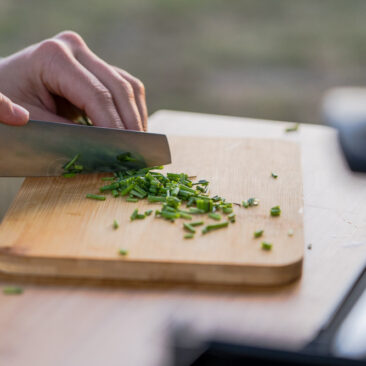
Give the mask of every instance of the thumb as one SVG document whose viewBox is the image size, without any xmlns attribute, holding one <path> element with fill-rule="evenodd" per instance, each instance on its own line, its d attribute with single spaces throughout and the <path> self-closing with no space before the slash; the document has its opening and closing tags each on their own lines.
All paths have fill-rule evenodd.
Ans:
<svg viewBox="0 0 366 366">
<path fill-rule="evenodd" d="M 25 109 L 19 105 L 12 102 L 9 98 L 4 95 L 0 93 L 0 123 L 19 126 L 24 125 L 28 122 L 29 118 L 29 112 Z"/>
</svg>

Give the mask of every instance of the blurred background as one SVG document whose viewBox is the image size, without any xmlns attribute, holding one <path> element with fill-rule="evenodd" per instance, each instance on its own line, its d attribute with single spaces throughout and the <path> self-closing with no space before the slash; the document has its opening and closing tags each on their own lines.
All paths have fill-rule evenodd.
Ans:
<svg viewBox="0 0 366 366">
<path fill-rule="evenodd" d="M 51 36 L 62 30 L 69 29 L 79 32 L 95 52 L 110 63 L 120 66 L 140 78 L 146 86 L 148 103 L 150 113 L 160 109 L 171 109 L 303 122 L 322 123 L 321 110 L 321 97 L 328 88 L 344 85 L 366 85 L 366 22 L 366 0 L 139 0 L 0 0 L 0 56 L 5 56 L 27 45 Z"/>
</svg>

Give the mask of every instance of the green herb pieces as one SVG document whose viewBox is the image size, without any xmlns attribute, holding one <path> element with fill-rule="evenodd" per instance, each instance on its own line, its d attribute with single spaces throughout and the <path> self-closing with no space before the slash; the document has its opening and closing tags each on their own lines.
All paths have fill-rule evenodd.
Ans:
<svg viewBox="0 0 366 366">
<path fill-rule="evenodd" d="M 112 194 L 115 198 L 119 196 L 119 192 L 118 191 L 114 189 L 113 191 L 112 189 Z"/>
<path fill-rule="evenodd" d="M 287 235 L 288 233 L 288 236 L 292 237 L 294 234 L 294 230 L 293 229 L 289 229 Z"/>
<path fill-rule="evenodd" d="M 235 223 L 236 221 L 236 217 L 235 213 L 232 213 L 228 215 L 228 218 L 231 223 Z"/>
<path fill-rule="evenodd" d="M 242 206 L 245 208 L 257 206 L 259 205 L 259 199 L 255 198 L 250 198 L 247 200 L 242 202 Z"/>
<path fill-rule="evenodd" d="M 119 228 L 119 224 L 116 219 L 115 221 L 114 219 L 113 223 L 113 227 L 115 230 Z"/>
<path fill-rule="evenodd" d="M 18 295 L 23 293 L 23 289 L 21 287 L 15 286 L 8 286 L 3 288 L 3 294 L 6 295 Z"/>
<path fill-rule="evenodd" d="M 138 209 L 135 209 L 130 217 L 131 222 L 132 221 L 136 219 L 138 214 Z"/>
<path fill-rule="evenodd" d="M 194 227 L 196 226 L 200 226 L 204 224 L 204 222 L 202 221 L 197 221 L 195 222 L 191 222 L 190 225 Z"/>
<path fill-rule="evenodd" d="M 192 233 L 195 233 L 196 231 L 193 226 L 188 223 L 183 223 L 184 230 L 185 229 L 188 231 Z"/>
<path fill-rule="evenodd" d="M 166 201 L 166 197 L 160 196 L 156 196 L 148 195 L 148 202 L 164 202 Z"/>
<path fill-rule="evenodd" d="M 208 214 L 209 217 L 215 220 L 220 221 L 221 219 L 221 215 L 217 213 L 212 213 L 212 212 Z"/>
<path fill-rule="evenodd" d="M 92 194 L 88 194 L 87 193 L 86 198 L 92 199 L 99 200 L 103 201 L 106 200 L 106 197 L 102 195 Z"/>
<path fill-rule="evenodd" d="M 203 234 L 205 234 L 212 231 L 223 228 L 228 226 L 229 222 L 227 221 L 212 225 L 207 225 L 202 231 Z"/>
<path fill-rule="evenodd" d="M 192 233 L 188 233 L 184 235 L 184 239 L 193 239 L 194 238 L 194 234 Z"/>
<path fill-rule="evenodd" d="M 278 175 L 273 172 L 272 171 L 271 176 L 275 179 L 279 178 L 278 177 Z"/>
<path fill-rule="evenodd" d="M 63 168 L 64 168 L 65 171 L 73 170 L 72 169 L 77 160 L 79 159 L 80 155 L 81 154 L 76 154 L 69 162 L 65 164 Z"/>
<path fill-rule="evenodd" d="M 109 190 L 114 190 L 119 188 L 119 183 L 111 183 L 113 184 L 106 185 L 102 187 L 100 187 L 100 192 L 108 191 Z"/>
<path fill-rule="evenodd" d="M 261 243 L 261 247 L 263 250 L 267 250 L 268 251 L 272 249 L 273 245 L 272 243 L 266 242 L 265 241 Z"/>
<path fill-rule="evenodd" d="M 298 131 L 300 124 L 298 123 L 295 124 L 290 127 L 287 127 L 285 130 L 286 133 L 293 132 L 294 132 Z"/>
<path fill-rule="evenodd" d="M 118 254 L 121 256 L 127 256 L 129 252 L 127 251 L 129 250 L 123 249 L 119 249 Z"/>
<path fill-rule="evenodd" d="M 153 210 L 149 210 L 145 211 L 145 216 L 150 216 L 152 214 Z"/>
<path fill-rule="evenodd" d="M 76 173 L 63 173 L 63 177 L 68 178 L 72 178 L 76 176 Z"/>
<path fill-rule="evenodd" d="M 281 210 L 279 206 L 275 206 L 271 208 L 270 213 L 271 216 L 280 216 L 281 212 Z"/>
<path fill-rule="evenodd" d="M 222 209 L 225 214 L 229 214 L 233 213 L 233 209 L 230 207 L 225 207 Z"/>
<path fill-rule="evenodd" d="M 131 202 L 135 203 L 139 201 L 138 200 L 137 198 L 128 197 L 126 200 L 126 202 Z"/>
<path fill-rule="evenodd" d="M 262 230 L 258 230 L 254 232 L 254 237 L 257 238 L 261 237 L 263 235 L 264 231 L 265 230 L 260 229 Z"/>
<path fill-rule="evenodd" d="M 104 181 L 112 181 L 116 178 L 114 177 L 102 177 L 101 180 Z"/>
</svg>

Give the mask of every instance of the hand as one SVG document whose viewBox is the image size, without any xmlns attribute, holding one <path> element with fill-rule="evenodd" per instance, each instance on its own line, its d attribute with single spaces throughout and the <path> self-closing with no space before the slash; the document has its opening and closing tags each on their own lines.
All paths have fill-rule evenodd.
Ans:
<svg viewBox="0 0 366 366">
<path fill-rule="evenodd" d="M 73 32 L 65 31 L 52 38 L 31 46 L 15 54 L 0 60 L 0 94 L 0 113 L 0 122 L 17 125 L 25 124 L 28 120 L 28 110 L 31 119 L 54 121 L 68 123 L 75 120 L 83 114 L 87 115 L 94 125 L 107 127 L 122 128 L 137 130 L 147 130 L 147 112 L 144 87 L 140 81 L 122 69 L 109 65 L 93 53 L 79 35 Z"/>
</svg>

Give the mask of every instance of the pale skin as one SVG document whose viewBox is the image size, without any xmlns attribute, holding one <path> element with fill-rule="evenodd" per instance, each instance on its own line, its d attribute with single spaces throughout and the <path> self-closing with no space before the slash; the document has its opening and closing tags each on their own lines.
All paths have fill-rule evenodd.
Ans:
<svg viewBox="0 0 366 366">
<path fill-rule="evenodd" d="M 83 39 L 76 32 L 66 31 L 51 38 L 30 46 L 10 56 L 0 60 L 0 123 L 18 126 L 25 125 L 29 119 L 69 123 L 75 120 L 83 113 L 97 126 L 147 131 L 147 111 L 144 86 L 142 82 L 123 69 L 110 65 L 94 54 L 88 47 Z"/>
</svg>

